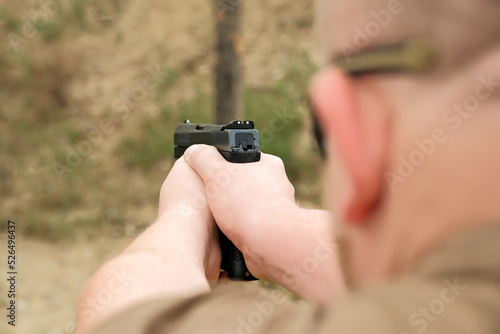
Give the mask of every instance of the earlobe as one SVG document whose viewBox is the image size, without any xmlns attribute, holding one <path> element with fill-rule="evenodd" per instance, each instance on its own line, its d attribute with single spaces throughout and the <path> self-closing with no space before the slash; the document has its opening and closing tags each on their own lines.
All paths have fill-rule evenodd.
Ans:
<svg viewBox="0 0 500 334">
<path fill-rule="evenodd" d="M 386 121 L 379 119 L 386 117 L 385 111 L 380 111 L 380 105 L 369 92 L 361 91 L 349 76 L 337 69 L 329 68 L 319 73 L 313 80 L 311 87 L 311 95 L 313 103 L 327 141 L 330 155 L 335 154 L 345 171 L 344 177 L 348 178 L 343 189 L 340 189 L 339 196 L 341 215 L 345 221 L 360 223 L 365 222 L 375 208 L 380 198 L 382 191 L 383 170 L 386 160 L 388 141 Z"/>
</svg>

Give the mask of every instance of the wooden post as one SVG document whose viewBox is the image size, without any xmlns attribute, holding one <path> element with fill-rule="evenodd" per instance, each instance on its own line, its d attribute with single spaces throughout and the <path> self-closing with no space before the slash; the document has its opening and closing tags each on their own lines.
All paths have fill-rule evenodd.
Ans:
<svg viewBox="0 0 500 334">
<path fill-rule="evenodd" d="M 243 55 L 243 50 L 240 30 L 241 24 L 241 16 L 243 0 L 214 0 L 216 19 L 216 32 L 217 36 L 216 49 L 215 82 L 216 87 L 215 106 L 215 118 L 216 124 L 226 124 L 233 120 L 239 119 L 243 119 L 242 100 L 242 84 L 243 68 L 241 63 Z"/>
</svg>

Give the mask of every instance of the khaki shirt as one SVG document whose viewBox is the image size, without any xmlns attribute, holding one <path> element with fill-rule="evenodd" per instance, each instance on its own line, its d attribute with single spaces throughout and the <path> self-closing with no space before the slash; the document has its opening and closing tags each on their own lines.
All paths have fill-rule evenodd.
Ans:
<svg viewBox="0 0 500 334">
<path fill-rule="evenodd" d="M 253 284 L 243 284 L 216 289 L 212 292 L 187 299 L 167 300 L 153 300 L 134 307 L 101 324 L 92 334 L 108 334 L 112 333 L 143 334 L 185 334 L 205 333 L 209 334 L 314 333 L 368 333 L 373 334 L 450 333 L 478 334 L 487 333 L 500 333 L 500 223 L 467 232 L 445 244 L 424 260 L 410 273 L 391 282 L 360 289 L 341 298 L 332 306 L 319 308 L 289 301 L 287 294 L 279 290 L 262 289 Z"/>
</svg>

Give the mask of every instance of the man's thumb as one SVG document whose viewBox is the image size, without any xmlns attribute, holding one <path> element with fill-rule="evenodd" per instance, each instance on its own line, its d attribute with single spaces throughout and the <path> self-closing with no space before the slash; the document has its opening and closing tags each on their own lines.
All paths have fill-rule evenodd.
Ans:
<svg viewBox="0 0 500 334">
<path fill-rule="evenodd" d="M 205 182 L 207 182 L 211 175 L 218 170 L 220 170 L 227 162 L 217 150 L 214 146 L 199 144 L 201 145 L 192 145 L 186 150 L 184 154 L 184 158 L 189 165 L 196 171 Z"/>
</svg>

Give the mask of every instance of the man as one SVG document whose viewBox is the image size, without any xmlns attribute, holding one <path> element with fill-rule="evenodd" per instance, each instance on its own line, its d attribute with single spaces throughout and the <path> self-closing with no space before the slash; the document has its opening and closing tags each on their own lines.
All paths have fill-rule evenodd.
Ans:
<svg viewBox="0 0 500 334">
<path fill-rule="evenodd" d="M 326 212 L 297 208 L 280 159 L 265 154 L 259 163 L 240 165 L 226 163 L 212 147 L 193 146 L 174 166 L 161 189 L 158 220 L 118 257 L 104 266 L 90 281 L 82 295 L 79 316 L 80 330 L 90 333 L 408 333 L 498 333 L 500 329 L 500 155 L 498 148 L 500 120 L 500 2 L 491 0 L 419 1 L 354 0 L 347 2 L 323 0 L 318 4 L 318 26 L 325 67 L 312 81 L 311 98 L 324 134 L 330 173 L 326 187 L 336 228 L 333 232 Z M 278 294 L 257 292 L 251 284 L 237 285 L 210 290 L 217 280 L 220 259 L 214 220 L 244 254 L 251 272 L 258 277 L 281 284 L 310 302 L 310 307 L 286 303 Z M 336 252 L 327 236 L 333 233 L 339 240 L 342 271 L 337 263 Z M 246 210 L 245 203 L 252 203 L 253 210 Z M 344 277 L 350 289 L 345 292 Z M 252 194 L 246 202 L 243 194 Z"/>
</svg>

